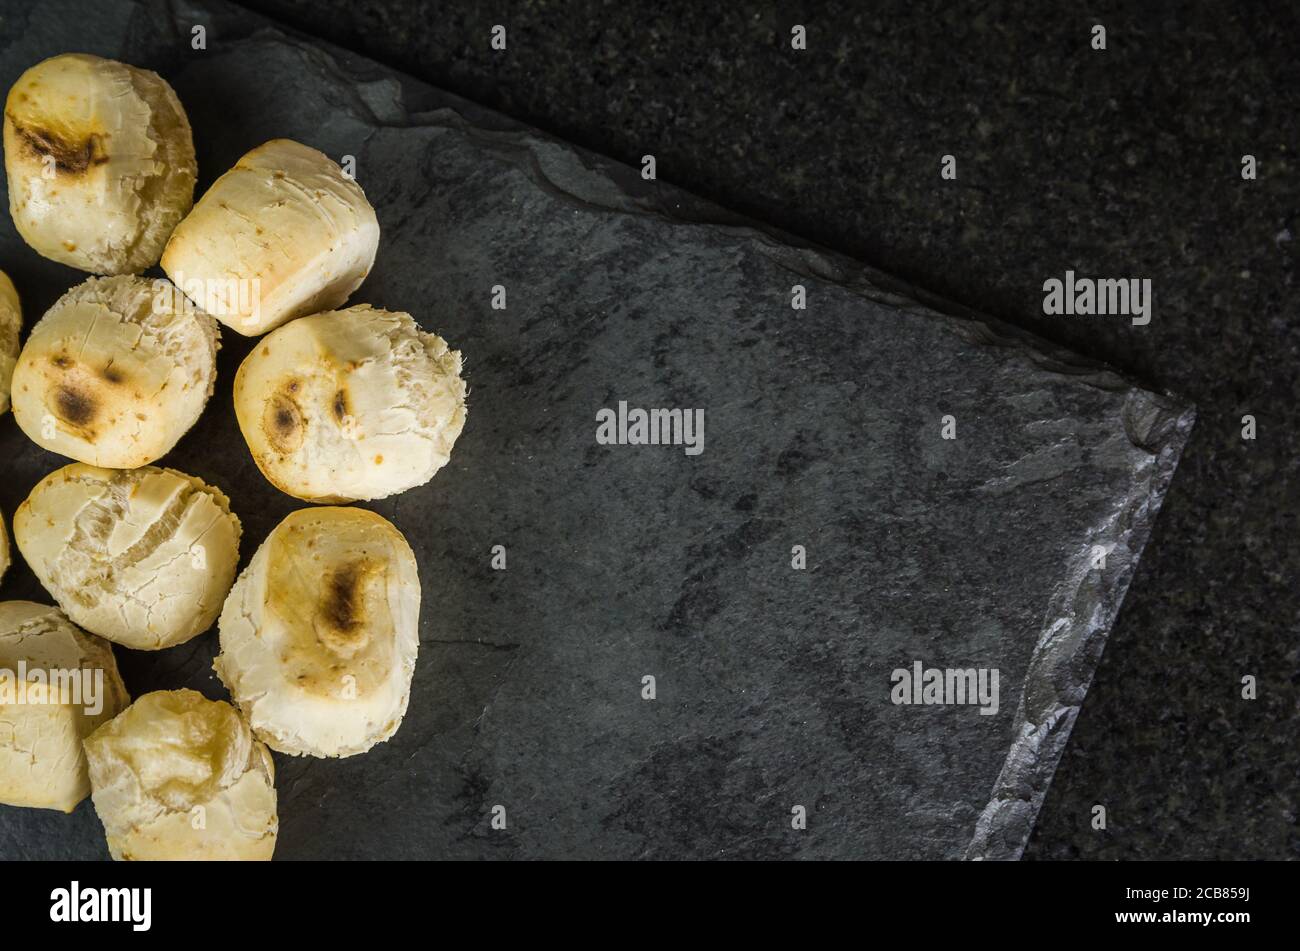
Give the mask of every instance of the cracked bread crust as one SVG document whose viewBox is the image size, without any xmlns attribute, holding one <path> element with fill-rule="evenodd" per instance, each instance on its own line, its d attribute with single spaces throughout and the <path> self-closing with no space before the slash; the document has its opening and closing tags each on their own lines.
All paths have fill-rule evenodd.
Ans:
<svg viewBox="0 0 1300 951">
<path fill-rule="evenodd" d="M 92 465 L 131 469 L 148 464 L 170 451 L 198 419 L 214 388 L 219 337 L 217 322 L 197 308 L 167 281 L 123 276 L 89 279 L 65 293 L 36 324 L 20 354 L 13 375 L 13 412 L 20 427 L 40 447 Z"/>
<path fill-rule="evenodd" d="M 85 740 L 93 802 L 103 824 L 111 854 L 115 860 L 270 860 L 279 833 L 273 762 L 265 745 L 255 740 L 236 710 L 227 703 L 208 700 L 194 690 L 149 692 Z"/>
<path fill-rule="evenodd" d="M 82 739 L 126 707 L 130 700 L 108 642 L 79 630 L 56 608 L 24 601 L 0 602 L 0 668 L 16 679 L 20 662 L 25 664 L 28 684 L 24 691 L 39 691 L 19 704 L 0 697 L 0 803 L 70 812 L 91 791 Z M 47 688 L 43 690 L 33 679 L 32 670 L 48 672 L 100 671 L 99 710 L 87 712 L 96 705 L 87 695 L 67 697 L 84 702 L 32 702 L 51 699 Z"/>
<path fill-rule="evenodd" d="M 110 470 L 77 463 L 60 469 L 40 482 L 14 515 L 15 541 L 34 573 L 71 619 L 91 632 L 133 649 L 156 650 L 182 643 L 211 628 L 235 577 L 242 525 L 230 509 L 229 500 L 220 490 L 179 471 L 148 466 L 133 470 Z"/>
<path fill-rule="evenodd" d="M 415 557 L 402 534 L 383 517 L 363 509 L 328 507 L 295 511 L 273 530 L 231 590 L 219 621 L 220 652 L 213 666 L 257 735 L 274 750 L 295 755 L 339 757 L 361 753 L 394 735 L 405 713 L 418 649 L 420 589 Z"/>
<path fill-rule="evenodd" d="M 12 87 L 6 100 L 3 132 L 11 216 L 22 238 L 42 256 L 82 270 L 109 275 L 140 272 L 157 263 L 169 235 L 191 207 L 197 168 L 189 121 L 172 88 L 156 73 L 88 54 L 65 54 L 45 60 L 25 72 Z"/>
<path fill-rule="evenodd" d="M 385 498 L 428 482 L 449 460 L 451 451 L 465 424 L 467 387 L 461 375 L 462 359 L 440 336 L 422 331 L 409 314 L 361 305 L 297 319 L 264 338 L 242 363 L 234 382 L 234 402 L 240 429 L 259 468 L 272 484 L 286 493 L 311 502 L 332 503 Z"/>
</svg>

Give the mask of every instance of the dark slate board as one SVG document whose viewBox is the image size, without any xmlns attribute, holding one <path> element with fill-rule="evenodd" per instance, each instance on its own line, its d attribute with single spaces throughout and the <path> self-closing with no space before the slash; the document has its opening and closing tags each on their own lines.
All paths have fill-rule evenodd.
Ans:
<svg viewBox="0 0 1300 951">
<path fill-rule="evenodd" d="M 420 655 L 408 716 L 395 738 L 366 755 L 334 762 L 277 756 L 282 858 L 654 857 L 967 858 L 1019 856 L 1194 418 L 1190 407 L 1004 327 L 900 286 L 849 260 L 796 242 L 365 61 L 288 37 L 234 7 L 64 0 L 9 14 L 0 22 L 0 82 L 49 54 L 81 49 L 160 69 L 176 86 L 194 125 L 202 187 L 263 139 L 288 135 L 339 157 L 350 153 L 384 230 L 376 269 L 352 300 L 410 312 L 466 354 L 470 418 L 450 464 L 430 485 L 373 506 L 405 531 L 419 558 L 424 589 Z M 251 462 L 232 416 L 229 383 L 250 342 L 226 332 L 217 393 L 199 425 L 164 462 L 224 487 L 245 525 L 244 559 L 297 502 L 268 486 Z M 71 816 L 0 807 L 0 857 L 107 857 L 101 830 L 88 800 Z M 998 667 L 1001 711 L 892 705 L 889 672 L 917 660 L 939 667 Z M 705 450 L 596 445 L 596 412 L 618 404 L 705 409 Z M 117 651 L 131 692 L 186 686 L 225 696 L 211 670 L 212 634 L 156 655 Z M 21 289 L 30 322 L 81 276 L 27 250 L 6 217 L 0 229 L 0 263 Z M 0 507 L 8 514 L 60 459 L 35 449 L 7 416 L 0 420 Z M 26 567 L 16 566 L 0 597 L 45 599 Z M 792 284 L 807 286 L 807 310 L 790 309 Z M 491 547 L 507 546 L 508 570 L 491 570 Z M 492 285 L 507 287 L 507 310 L 489 308 Z M 207 27 L 207 50 L 190 50 L 193 24 Z M 1089 569 L 1093 545 L 1110 549 L 1104 570 Z M 791 569 L 792 545 L 807 547 L 807 570 Z M 958 439 L 941 439 L 943 415 L 957 418 Z M 656 677 L 657 700 L 641 699 L 643 676 Z M 507 829 L 491 829 L 490 810 L 505 806 Z M 808 809 L 807 830 L 791 828 L 796 805 Z"/>
</svg>

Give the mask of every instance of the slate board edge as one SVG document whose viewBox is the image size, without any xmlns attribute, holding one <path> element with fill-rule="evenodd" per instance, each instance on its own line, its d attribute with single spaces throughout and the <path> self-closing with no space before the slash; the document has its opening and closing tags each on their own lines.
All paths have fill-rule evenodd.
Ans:
<svg viewBox="0 0 1300 951">
<path fill-rule="evenodd" d="M 1189 407 L 1175 417 L 1158 412 L 1147 417 L 1155 429 L 1167 429 L 1167 433 L 1147 432 L 1159 445 L 1146 474 L 1147 495 L 1133 494 L 1111 520 L 1105 533 L 1092 540 L 1092 545 L 1116 542 L 1128 525 L 1127 555 L 1114 574 L 1100 617 L 1088 618 L 1078 609 L 1088 601 L 1078 595 L 1093 576 L 1091 544 L 1078 552 L 1067 568 L 1067 579 L 1054 594 L 1045 616 L 1070 619 L 1065 631 L 1060 624 L 1046 623 L 1032 654 L 1015 720 L 1016 737 L 966 852 L 966 859 L 1019 859 L 1023 853 L 1118 614 L 1195 420 L 1195 410 Z M 1072 686 L 1061 692 L 1056 685 L 1063 682 Z"/>
<path fill-rule="evenodd" d="M 1036 642 L 1013 728 L 1015 739 L 965 852 L 966 859 L 1017 859 L 1022 855 L 1134 572 L 1195 421 L 1195 406 L 1175 395 L 1154 393 L 1119 371 L 1065 349 L 1024 330 L 918 288 L 853 259 L 725 209 L 665 182 L 644 182 L 636 170 L 481 107 L 319 39 L 302 34 L 220 0 L 169 5 L 156 0 L 137 0 L 127 43 L 142 43 L 155 59 L 166 59 L 178 36 L 186 36 L 197 15 L 219 16 L 209 29 L 224 42 L 277 43 L 293 46 L 308 64 L 353 90 L 358 118 L 377 127 L 453 126 L 525 171 L 542 188 L 578 205 L 625 213 L 652 215 L 677 225 L 710 228 L 753 243 L 792 273 L 838 283 L 867 299 L 892 304 L 948 323 L 952 331 L 975 345 L 1006 347 L 1008 358 L 1076 377 L 1076 381 L 1114 391 L 1129 390 L 1128 438 L 1152 454 L 1151 464 L 1093 544 L 1117 544 L 1127 535 L 1126 553 L 1102 593 L 1105 609 L 1085 624 L 1073 604 L 1090 575 L 1091 545 L 1075 554 L 1045 611 L 1048 616 L 1072 619 L 1064 636 L 1060 625 L 1045 626 Z M 615 195 L 581 193 L 556 175 L 565 171 L 613 186 Z M 407 108 L 406 97 L 421 101 L 421 108 Z M 1057 682 L 1072 685 L 1058 697 Z"/>
</svg>

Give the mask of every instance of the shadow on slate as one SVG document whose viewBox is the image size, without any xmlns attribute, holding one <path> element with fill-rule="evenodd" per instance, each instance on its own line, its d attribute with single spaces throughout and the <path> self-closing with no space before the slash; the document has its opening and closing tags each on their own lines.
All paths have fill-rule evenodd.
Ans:
<svg viewBox="0 0 1300 951">
<path fill-rule="evenodd" d="M 202 188 L 263 139 L 292 136 L 337 158 L 350 154 L 384 229 L 376 268 L 352 301 L 407 310 L 466 354 L 470 417 L 450 464 L 429 485 L 372 506 L 404 530 L 418 557 L 424 589 L 420 654 L 407 717 L 396 737 L 366 755 L 332 762 L 277 756 L 281 858 L 649 857 L 999 858 L 1020 856 L 1188 432 L 1194 412 L 1096 365 L 771 231 L 349 54 L 290 37 L 232 6 L 64 0 L 5 17 L 0 29 L 0 82 L 58 51 L 86 50 L 158 69 L 174 84 L 193 121 Z M 296 502 L 273 489 L 254 468 L 233 418 L 229 381 L 252 343 L 226 331 L 217 391 L 200 423 L 163 462 L 222 486 L 244 523 L 243 561 Z M 70 816 L 0 807 L 0 858 L 107 857 L 89 800 Z M 1000 711 L 984 717 L 975 706 L 894 706 L 890 673 L 914 663 L 1000 670 Z M 680 446 L 598 446 L 596 412 L 618 405 L 704 409 L 705 452 L 689 457 Z M 224 697 L 210 667 L 216 636 L 154 654 L 117 651 L 131 692 L 187 686 Z M 28 324 L 81 276 L 28 250 L 4 218 L 0 259 L 23 295 Z M 0 420 L 0 507 L 8 514 L 60 459 L 32 446 L 8 416 Z M 0 597 L 46 599 L 28 570 L 17 564 Z M 191 25 L 207 27 L 207 50 L 190 50 Z M 491 570 L 491 547 L 507 546 L 508 570 Z M 807 287 L 807 310 L 791 309 L 792 285 Z M 507 288 L 506 310 L 488 305 L 495 284 Z M 944 415 L 956 417 L 957 440 L 940 438 Z M 507 829 L 491 829 L 490 809 L 505 806 Z M 791 568 L 794 545 L 807 548 L 807 570 Z M 792 829 L 793 807 L 807 808 L 807 830 Z M 641 699 L 644 676 L 656 677 L 657 699 Z"/>
</svg>

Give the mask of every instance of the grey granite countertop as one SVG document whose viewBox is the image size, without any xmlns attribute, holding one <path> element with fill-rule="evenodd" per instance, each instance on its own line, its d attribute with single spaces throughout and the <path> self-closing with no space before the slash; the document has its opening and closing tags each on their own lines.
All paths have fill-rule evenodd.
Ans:
<svg viewBox="0 0 1300 951">
<path fill-rule="evenodd" d="M 860 13 L 832 5 L 781 16 L 666 7 L 518 5 L 507 15 L 392 2 L 362 8 L 265 0 L 286 21 L 628 164 L 619 167 L 361 60 L 281 35 L 216 0 L 54 0 L 0 19 L 6 76 L 68 44 L 73 23 L 93 50 L 155 67 L 172 78 L 194 121 L 204 185 L 256 141 L 287 134 L 335 154 L 354 151 L 388 237 L 363 299 L 410 308 L 468 352 L 476 411 L 451 467 L 433 485 L 375 506 L 407 530 L 427 582 L 420 665 L 405 729 L 372 755 L 326 765 L 278 757 L 283 857 L 462 856 L 1296 857 L 1296 596 L 1293 592 L 1297 330 L 1292 294 L 1294 69 L 1283 44 L 1295 23 L 1205 13 L 1140 23 L 1104 9 L 1075 17 L 914 6 Z M 591 445 L 590 411 L 627 397 L 710 407 L 710 452 L 694 460 Z M 252 540 L 295 505 L 261 481 L 241 452 L 222 397 L 167 461 L 231 489 Z M 884 691 L 888 669 L 913 656 L 1003 670 L 1001 716 L 891 706 Z M 1066 274 L 1151 280 L 1154 318 L 1043 316 L 1043 281 Z M 103 849 L 87 802 L 70 819 L 18 809 L 0 815 L 0 855 L 91 857 Z M 190 685 L 217 696 L 208 637 L 157 655 L 119 652 L 131 691 Z M 72 280 L 4 232 L 5 261 L 35 315 Z M 53 460 L 8 426 L 0 507 L 9 511 Z M 472 556 L 507 535 L 514 553 L 508 576 L 485 570 Z M 806 535 L 814 541 L 806 575 L 770 561 Z M 657 670 L 664 702 L 645 707 L 624 681 Z M 480 291 L 506 275 L 511 311 L 486 313 Z M 791 322 L 784 284 L 806 284 L 814 305 Z M 41 595 L 21 564 L 6 580 L 6 597 Z M 489 832 L 481 810 L 508 801 L 510 832 Z M 965 437 L 946 443 L 931 421 L 953 412 Z M 791 837 L 789 803 L 807 802 L 812 824 Z M 653 152 L 661 182 L 646 184 L 629 168 Z M 227 339 L 220 371 L 227 379 L 248 343 Z M 1068 746 L 1066 742 L 1110 628 L 1108 649 Z M 208 23 L 212 50 L 189 48 L 191 23 Z M 799 236 L 758 229 L 708 199 Z M 1108 27 L 1108 50 L 1088 48 L 1094 23 Z M 808 50 L 789 49 L 792 24 L 807 27 Z M 1200 419 L 1168 489 L 1196 403 Z M 1239 175 L 1245 152 L 1259 161 L 1257 181 Z M 489 48 L 494 23 L 508 30 L 507 50 Z M 956 181 L 938 175 L 945 153 L 958 161 Z M 1241 439 L 1242 415 L 1257 419 L 1258 439 Z M 1244 675 L 1258 679 L 1258 700 L 1241 698 Z M 1090 827 L 1095 804 L 1107 807 L 1107 829 Z"/>
<path fill-rule="evenodd" d="M 0 82 L 78 39 L 79 48 L 165 70 L 187 108 L 198 148 L 201 187 L 255 143 L 285 135 L 353 160 L 385 231 L 380 254 L 357 299 L 405 307 L 469 355 L 472 414 L 451 465 L 434 483 L 375 504 L 412 541 L 425 591 L 412 700 L 398 736 L 365 756 L 325 764 L 276 755 L 281 811 L 280 857 L 1018 857 L 1022 852 L 1195 417 L 1187 401 L 1153 393 L 1085 358 L 733 213 L 445 92 L 216 0 L 173 7 L 160 0 L 46 0 L 39 12 L 0 20 Z M 252 541 L 295 505 L 250 465 L 220 383 L 206 414 L 165 461 L 224 488 Z M 0 808 L 0 857 L 103 856 L 89 802 L 68 816 Z M 212 672 L 213 636 L 155 653 L 116 651 L 131 693 L 185 686 L 223 697 Z M 591 423 L 627 400 L 670 401 L 695 435 L 678 446 L 610 446 Z M 1 221 L 0 255 L 34 316 L 77 276 L 37 256 Z M 8 510 L 59 462 L 0 420 L 0 509 Z M 896 676 L 920 667 L 977 667 L 964 697 L 891 690 Z M 47 597 L 21 561 L 4 581 L 5 597 Z M 217 375 L 226 381 L 253 342 L 226 334 Z M 513 552 L 509 572 L 482 565 L 499 542 Z M 493 287 L 511 289 L 508 308 L 487 305 Z M 196 49 L 182 39 L 201 23 L 207 42 Z M 489 828 L 487 806 L 513 818 Z"/>
<path fill-rule="evenodd" d="M 812 4 L 778 14 L 694 3 L 524 2 L 499 15 L 484 5 L 393 0 L 246 0 L 248 5 L 597 151 L 631 163 L 655 153 L 660 177 L 1011 322 L 1196 402 L 1199 419 L 1026 852 L 1030 858 L 1293 858 L 1299 855 L 1300 719 L 1296 698 L 1300 624 L 1297 457 L 1300 453 L 1300 320 L 1295 285 L 1300 198 L 1300 64 L 1293 45 L 1300 29 L 1295 7 L 1235 4 L 1174 5 L 1095 3 L 1069 12 L 1026 0 L 994 5 L 941 2 Z M 1043 317 L 1041 283 L 1069 268 L 1085 275 L 1150 277 L 1155 290 L 1154 318 L 1143 328 L 1112 319 Z M 808 50 L 794 53 L 787 40 L 792 23 L 807 26 Z M 958 158 L 958 180 L 942 181 L 937 170 L 945 152 Z M 1099 22 L 1108 28 L 1105 52 L 1089 49 L 1090 29 Z M 490 28 L 507 25 L 508 51 L 489 49 Z M 1246 152 L 1258 160 L 1258 179 L 1243 182 L 1239 163 Z M 1089 826 L 1094 803 L 1108 806 L 1108 830 Z M 1241 700 L 1240 679 L 1258 677 L 1259 699 Z M 1259 421 L 1256 441 L 1240 438 L 1245 413 Z"/>
</svg>

